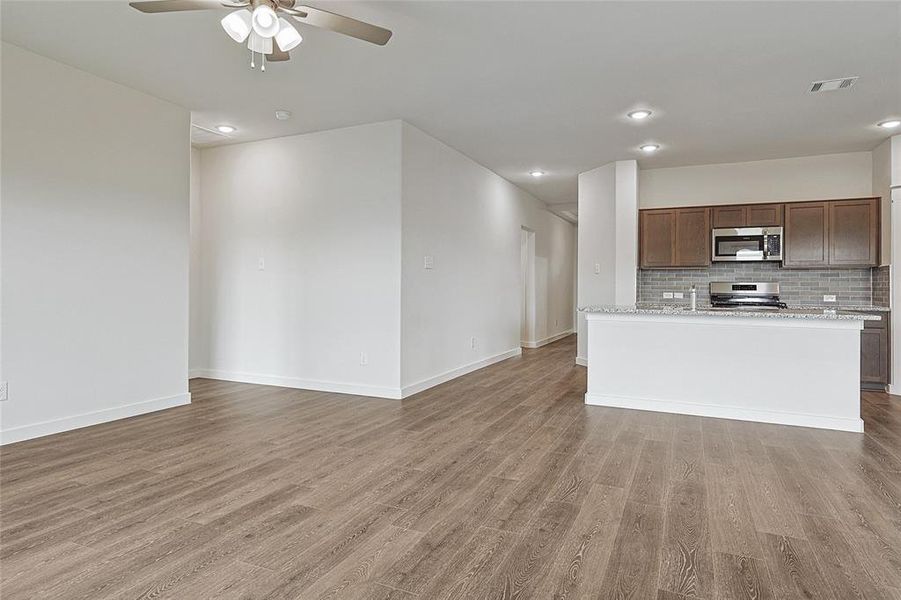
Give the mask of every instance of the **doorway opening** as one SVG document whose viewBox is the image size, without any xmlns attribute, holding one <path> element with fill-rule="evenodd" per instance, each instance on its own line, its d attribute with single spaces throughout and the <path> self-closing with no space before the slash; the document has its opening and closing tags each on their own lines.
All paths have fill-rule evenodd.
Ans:
<svg viewBox="0 0 901 600">
<path fill-rule="evenodd" d="M 535 232 L 524 227 L 521 230 L 521 308 L 520 331 L 521 347 L 531 347 L 535 341 L 535 243 Z"/>
</svg>

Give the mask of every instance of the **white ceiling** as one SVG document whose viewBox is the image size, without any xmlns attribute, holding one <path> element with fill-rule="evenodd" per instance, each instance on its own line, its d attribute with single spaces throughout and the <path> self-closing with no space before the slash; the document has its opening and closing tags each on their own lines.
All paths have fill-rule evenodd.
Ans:
<svg viewBox="0 0 901 600">
<path fill-rule="evenodd" d="M 232 141 L 246 141 L 402 117 L 550 203 L 574 203 L 577 174 L 613 160 L 639 158 L 642 168 L 762 159 L 871 149 L 891 133 L 873 126 L 882 119 L 901 116 L 901 2 L 315 2 L 316 6 L 389 27 L 395 35 L 385 48 L 301 25 L 305 40 L 288 63 L 271 65 L 265 74 L 248 69 L 248 52 L 225 35 L 217 22 L 228 10 L 147 15 L 130 8 L 125 1 L 2 1 L 2 37 L 6 41 L 190 108 L 195 122 L 208 127 L 227 122 L 239 128 Z M 859 74 L 860 80 L 848 91 L 807 94 L 810 81 Z M 642 124 L 630 122 L 623 115 L 638 106 L 653 109 L 653 118 Z M 650 141 L 662 144 L 654 157 L 641 157 L 637 145 Z M 274 119 L 274 109 L 291 109 L 295 117 L 286 123 Z M 535 167 L 548 172 L 538 181 L 527 173 Z"/>
</svg>

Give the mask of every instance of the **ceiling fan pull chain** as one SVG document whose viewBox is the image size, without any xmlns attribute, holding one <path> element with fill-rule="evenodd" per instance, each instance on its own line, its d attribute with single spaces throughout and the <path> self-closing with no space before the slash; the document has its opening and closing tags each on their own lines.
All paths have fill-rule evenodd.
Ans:
<svg viewBox="0 0 901 600">
<path fill-rule="evenodd" d="M 251 58 L 250 65 L 251 69 L 254 69 L 255 68 L 254 57 L 254 52 L 255 51 L 251 50 Z"/>
<path fill-rule="evenodd" d="M 266 55 L 262 53 L 261 54 L 261 72 L 265 72 L 266 68 Z"/>
</svg>

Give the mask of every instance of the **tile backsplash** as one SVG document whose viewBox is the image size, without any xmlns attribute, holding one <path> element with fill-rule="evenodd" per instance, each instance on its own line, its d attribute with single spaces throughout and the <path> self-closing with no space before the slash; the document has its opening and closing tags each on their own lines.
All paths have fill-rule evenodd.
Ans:
<svg viewBox="0 0 901 600">
<path fill-rule="evenodd" d="M 836 305 L 853 306 L 888 306 L 888 267 L 853 269 L 784 269 L 777 263 L 715 263 L 706 268 L 690 269 L 639 269 L 638 274 L 638 301 L 645 303 L 688 303 L 688 292 L 692 284 L 696 285 L 699 304 L 709 304 L 709 282 L 714 281 L 780 282 L 780 299 L 790 305 L 823 305 L 823 294 L 836 294 Z M 663 292 L 684 292 L 684 299 L 663 299 Z"/>
<path fill-rule="evenodd" d="M 884 306 L 888 307 L 890 304 L 890 266 L 883 266 L 872 269 L 872 291 L 873 305 L 878 306 Z"/>
</svg>

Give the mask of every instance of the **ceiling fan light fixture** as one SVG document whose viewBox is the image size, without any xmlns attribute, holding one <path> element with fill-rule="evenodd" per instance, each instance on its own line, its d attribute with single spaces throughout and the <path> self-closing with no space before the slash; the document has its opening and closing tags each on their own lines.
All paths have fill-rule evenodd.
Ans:
<svg viewBox="0 0 901 600">
<path fill-rule="evenodd" d="M 253 29 L 260 37 L 272 39 L 279 31 L 280 27 L 279 19 L 273 9 L 267 4 L 259 4 L 253 11 L 251 20 Z"/>
<path fill-rule="evenodd" d="M 252 31 L 248 39 L 247 47 L 253 52 L 266 55 L 273 53 L 273 39 L 270 37 L 261 37 L 256 31 Z"/>
<path fill-rule="evenodd" d="M 247 10 L 241 9 L 229 14 L 221 20 L 221 24 L 226 33 L 235 41 L 242 44 L 252 32 L 251 15 Z"/>
<path fill-rule="evenodd" d="M 302 42 L 303 38 L 292 24 L 284 18 L 279 17 L 278 21 L 280 26 L 278 32 L 275 36 L 275 42 L 282 51 L 287 52 L 298 46 Z"/>
</svg>

